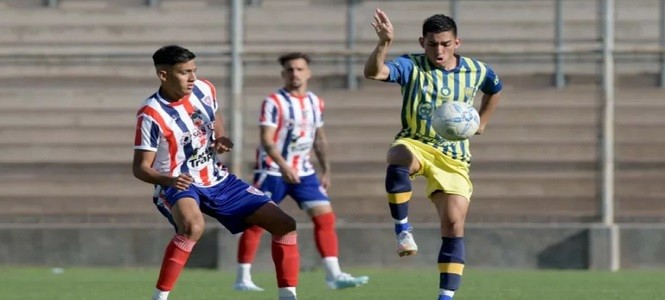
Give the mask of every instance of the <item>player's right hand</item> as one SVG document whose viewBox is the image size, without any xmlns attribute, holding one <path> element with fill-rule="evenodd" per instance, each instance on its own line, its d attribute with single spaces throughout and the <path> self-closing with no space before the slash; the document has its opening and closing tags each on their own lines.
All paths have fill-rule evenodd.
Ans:
<svg viewBox="0 0 665 300">
<path fill-rule="evenodd" d="M 193 179 L 189 174 L 185 173 L 181 173 L 178 177 L 174 177 L 171 186 L 181 191 L 185 190 L 193 183 Z"/>
<path fill-rule="evenodd" d="M 289 167 L 285 168 L 282 168 L 281 171 L 283 180 L 288 183 L 293 184 L 299 184 L 300 182 L 300 178 L 297 172 L 293 168 Z"/>
<path fill-rule="evenodd" d="M 379 9 L 376 9 L 374 16 L 374 21 L 372 24 L 379 38 L 380 42 L 391 42 L 393 39 L 393 27 L 386 13 Z"/>
</svg>

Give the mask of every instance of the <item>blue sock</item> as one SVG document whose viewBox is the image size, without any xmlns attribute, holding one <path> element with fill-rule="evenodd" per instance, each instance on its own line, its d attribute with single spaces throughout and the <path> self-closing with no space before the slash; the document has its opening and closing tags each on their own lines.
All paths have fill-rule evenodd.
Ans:
<svg viewBox="0 0 665 300">
<path fill-rule="evenodd" d="M 464 241 L 462 237 L 442 237 L 442 243 L 438 259 L 438 263 L 440 275 L 440 289 L 454 292 L 458 289 L 461 283 L 461 280 L 464 267 L 464 257 L 465 253 L 464 246 Z M 452 300 L 452 295 L 450 295 L 450 296 Z"/>
<path fill-rule="evenodd" d="M 408 201 L 410 200 L 412 193 L 411 181 L 409 174 L 408 167 L 399 165 L 389 165 L 387 169 L 385 183 L 386 193 L 387 191 L 390 211 L 395 224 L 394 228 L 396 234 L 408 229 L 412 227 L 411 226 L 408 221 Z"/>
</svg>

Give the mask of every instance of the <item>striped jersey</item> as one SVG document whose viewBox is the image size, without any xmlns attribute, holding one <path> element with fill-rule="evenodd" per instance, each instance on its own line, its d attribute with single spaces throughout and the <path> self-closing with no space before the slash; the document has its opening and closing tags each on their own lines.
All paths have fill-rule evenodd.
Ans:
<svg viewBox="0 0 665 300">
<path fill-rule="evenodd" d="M 403 98 L 401 117 L 402 128 L 395 138 L 409 138 L 420 141 L 441 151 L 451 158 L 469 163 L 471 158 L 468 140 L 455 141 L 447 140 L 437 134 L 432 127 L 431 120 L 433 111 L 445 101 L 462 101 L 472 105 L 478 90 L 486 94 L 497 94 L 502 88 L 502 83 L 492 69 L 482 62 L 462 56 L 456 56 L 459 64 L 453 69 L 448 71 L 437 68 L 430 63 L 425 54 L 406 54 L 384 64 L 390 69 L 390 74 L 386 81 L 400 83 Z"/>
<path fill-rule="evenodd" d="M 302 97 L 292 95 L 282 88 L 268 96 L 262 103 L 259 122 L 259 126 L 267 126 L 276 128 L 273 140 L 275 146 L 289 165 L 296 170 L 301 177 L 313 174 L 315 170 L 310 161 L 310 152 L 313 146 L 317 129 L 323 125 L 323 117 L 324 103 L 323 99 L 309 91 Z M 281 175 L 279 167 L 260 145 L 257 149 L 255 172 L 260 172 L 272 175 Z"/>
<path fill-rule="evenodd" d="M 210 82 L 203 80 L 197 80 L 194 85 L 192 93 L 175 102 L 168 102 L 157 92 L 146 99 L 137 114 L 137 120 L 134 145 L 135 149 L 157 152 L 152 167 L 162 175 L 174 177 L 186 172 L 193 177 L 195 185 L 202 187 L 212 186 L 224 180 L 228 174 L 227 169 L 219 162 L 213 147 L 215 113 L 218 108 L 216 97 L 216 89 Z"/>
</svg>

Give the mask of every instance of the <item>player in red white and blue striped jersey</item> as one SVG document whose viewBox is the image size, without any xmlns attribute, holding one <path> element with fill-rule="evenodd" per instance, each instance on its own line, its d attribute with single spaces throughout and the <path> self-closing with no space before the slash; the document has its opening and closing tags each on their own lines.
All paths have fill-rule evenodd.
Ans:
<svg viewBox="0 0 665 300">
<path fill-rule="evenodd" d="M 258 226 L 271 232 L 273 236 L 272 248 L 279 290 L 279 299 L 288 300 L 296 299 L 296 287 L 298 279 L 299 255 L 296 240 L 296 221 L 285 213 L 261 191 L 236 178 L 218 161 L 217 154 L 230 151 L 234 145 L 224 134 L 223 122 L 217 112 L 218 108 L 216 89 L 210 82 L 197 79 L 195 55 L 187 49 L 174 45 L 159 48 L 153 55 L 157 76 L 161 83 L 159 90 L 145 101 L 138 112 L 134 145 L 133 173 L 138 179 L 155 185 L 154 201 L 158 209 L 174 226 L 176 233 L 166 248 L 153 300 L 165 300 L 175 284 L 194 246 L 204 232 L 204 214 L 214 217 L 232 233 L 238 233 L 250 226 Z"/>
</svg>

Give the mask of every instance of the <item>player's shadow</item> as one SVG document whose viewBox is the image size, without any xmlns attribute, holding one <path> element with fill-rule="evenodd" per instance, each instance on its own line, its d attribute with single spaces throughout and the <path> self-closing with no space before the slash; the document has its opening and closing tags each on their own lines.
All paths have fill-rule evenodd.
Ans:
<svg viewBox="0 0 665 300">
<path fill-rule="evenodd" d="M 564 239 L 559 242 L 548 247 L 538 254 L 537 259 L 537 266 L 541 269 L 587 269 L 589 265 L 588 251 L 589 239 L 589 233 L 585 229 Z"/>
</svg>

